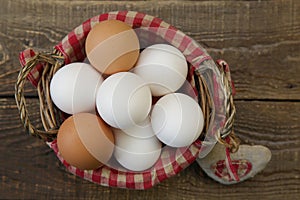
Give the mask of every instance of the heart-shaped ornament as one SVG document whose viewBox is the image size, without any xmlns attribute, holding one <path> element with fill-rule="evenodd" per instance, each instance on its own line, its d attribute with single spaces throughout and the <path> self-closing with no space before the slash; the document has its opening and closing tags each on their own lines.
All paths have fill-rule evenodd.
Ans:
<svg viewBox="0 0 300 200">
<path fill-rule="evenodd" d="M 206 157 L 202 158 L 197 158 L 197 162 L 207 175 L 218 182 L 228 185 L 230 184 L 234 184 L 255 176 L 256 174 L 264 169 L 271 158 L 271 151 L 266 147 L 259 145 L 249 146 L 251 145 L 240 145 L 238 151 L 229 155 L 229 152 L 224 145 L 218 143 L 210 153 Z"/>
</svg>

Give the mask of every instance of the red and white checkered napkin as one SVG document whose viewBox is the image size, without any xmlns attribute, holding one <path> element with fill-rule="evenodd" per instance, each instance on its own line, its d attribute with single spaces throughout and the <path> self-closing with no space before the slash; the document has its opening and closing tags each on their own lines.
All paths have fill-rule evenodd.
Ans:
<svg viewBox="0 0 300 200">
<path fill-rule="evenodd" d="M 93 26 L 103 20 L 114 19 L 123 21 L 134 28 L 149 28 L 161 37 L 167 42 L 176 47 L 184 54 L 187 60 L 191 65 L 189 76 L 188 80 L 192 80 L 194 71 L 203 65 L 204 61 L 211 61 L 211 58 L 201 46 L 189 37 L 180 31 L 158 18 L 137 12 L 127 11 L 122 11 L 118 12 L 112 12 L 93 17 L 77 27 L 64 38 L 55 48 L 63 54 L 65 59 L 65 64 L 78 61 L 82 61 L 86 58 L 85 51 L 85 38 Z M 56 140 L 47 144 L 55 151 L 60 160 L 70 172 L 78 176 L 95 183 L 107 186 L 112 186 L 124 188 L 143 189 L 147 189 L 169 177 L 179 173 L 182 170 L 194 162 L 201 149 L 202 143 L 199 139 L 190 146 L 184 149 L 180 149 L 164 148 L 158 162 L 150 169 L 144 172 L 137 173 L 114 169 L 105 166 L 95 170 L 79 170 L 65 162 L 60 156 L 57 147 Z M 216 69 L 212 70 L 211 90 L 216 111 L 224 110 L 222 102 L 218 77 L 213 71 Z M 36 86 L 43 70 L 43 63 L 36 66 L 31 72 L 28 77 L 32 84 Z M 20 53 L 20 62 L 23 67 L 28 60 L 36 54 L 30 48 Z M 222 126 L 223 120 L 212 121 L 207 135 L 214 136 L 216 131 Z M 213 63 L 209 67 L 217 68 Z M 191 84 L 194 88 L 194 84 L 191 81 Z M 211 145 L 215 144 L 213 141 Z"/>
</svg>

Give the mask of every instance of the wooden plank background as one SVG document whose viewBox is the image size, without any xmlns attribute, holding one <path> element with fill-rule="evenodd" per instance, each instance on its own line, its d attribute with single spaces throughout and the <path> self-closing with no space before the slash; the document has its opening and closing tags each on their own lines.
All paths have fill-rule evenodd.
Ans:
<svg viewBox="0 0 300 200">
<path fill-rule="evenodd" d="M 91 1 L 78 0 L 74 1 L 44 0 L 1 0 L 0 5 L 0 158 L 0 199 L 105 199 L 258 199 L 296 199 L 300 197 L 300 44 L 300 0 L 251 1 L 247 0 L 175 1 Z M 31 47 L 38 51 L 48 51 L 72 29 L 90 17 L 112 10 L 134 10 L 147 13 L 162 18 L 195 39 L 205 47 L 214 59 L 223 58 L 230 64 L 237 91 L 235 98 L 237 110 L 235 130 L 244 143 L 265 145 L 271 149 L 273 156 L 271 161 L 263 172 L 248 181 L 232 186 L 222 186 L 206 176 L 195 162 L 181 173 L 146 191 L 126 190 L 99 186 L 83 180 L 67 173 L 56 158 L 53 152 L 41 141 L 27 135 L 20 122 L 14 99 L 14 85 L 19 67 L 18 53 L 26 48 Z M 31 112 L 31 118 L 37 125 L 39 122 L 38 103 L 34 89 L 28 85 L 26 89 Z"/>
</svg>

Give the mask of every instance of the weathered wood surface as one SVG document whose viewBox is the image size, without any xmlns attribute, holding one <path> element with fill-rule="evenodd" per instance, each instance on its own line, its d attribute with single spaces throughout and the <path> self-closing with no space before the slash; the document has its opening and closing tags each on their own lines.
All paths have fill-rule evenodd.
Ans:
<svg viewBox="0 0 300 200">
<path fill-rule="evenodd" d="M 7 74 L 0 78 L 0 95 L 13 95 L 13 86 L 17 73 L 11 73 L 19 67 L 17 58 L 18 52 L 26 48 L 31 47 L 37 50 L 48 51 L 56 44 L 71 30 L 87 19 L 98 14 L 112 10 L 135 10 L 147 13 L 161 18 L 183 31 L 205 46 L 215 59 L 222 58 L 228 61 L 232 68 L 232 75 L 238 90 L 236 99 L 299 99 L 300 87 L 299 75 L 300 53 L 300 5 L 298 0 L 278 1 L 185 1 L 159 1 L 154 3 L 150 1 L 135 1 L 101 2 L 93 1 L 89 2 L 83 1 L 22 1 L 18 0 L 12 1 L 1 1 L 0 12 L 0 63 L 2 72 Z"/>
<path fill-rule="evenodd" d="M 227 199 L 297 199 L 300 195 L 300 51 L 300 2 L 296 0 L 250 1 L 236 1 L 232 0 L 214 1 L 64 1 L 53 0 L 49 1 L 4 0 L 0 2 L 0 138 L 0 174 L 1 178 L 0 199 L 86 199 L 214 199 L 218 198 Z M 146 191 L 137 191 L 103 187 L 88 182 L 66 173 L 53 153 L 43 142 L 26 134 L 21 124 L 13 97 L 14 85 L 19 67 L 18 53 L 25 48 L 31 47 L 36 50 L 48 51 L 65 36 L 68 32 L 88 18 L 98 14 L 113 10 L 135 10 L 147 13 L 161 18 L 180 29 L 201 43 L 215 59 L 222 58 L 229 62 L 237 91 L 236 99 L 237 113 L 235 127 L 237 133 L 244 143 L 265 145 L 271 149 L 273 156 L 271 161 L 265 170 L 254 178 L 243 183 L 231 186 L 223 186 L 206 177 L 195 163 L 178 175 Z M 27 92 L 30 96 L 31 119 L 39 125 L 38 103 L 34 89 L 27 86 Z"/>
</svg>

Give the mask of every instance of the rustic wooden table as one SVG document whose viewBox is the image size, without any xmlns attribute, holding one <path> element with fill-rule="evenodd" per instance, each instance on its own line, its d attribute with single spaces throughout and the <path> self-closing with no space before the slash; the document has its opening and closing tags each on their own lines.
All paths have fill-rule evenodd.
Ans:
<svg viewBox="0 0 300 200">
<path fill-rule="evenodd" d="M 187 1 L 91 1 L 79 0 L 75 1 L 41 0 L 1 0 L 0 5 L 0 131 L 0 172 L 1 178 L 0 199 L 89 199 L 93 198 L 102 199 L 256 199 L 296 199 L 300 197 L 300 37 L 300 0 L 251 1 L 247 0 Z M 80 179 L 66 172 L 53 153 L 42 141 L 27 135 L 20 121 L 14 98 L 14 85 L 19 68 L 18 53 L 26 48 L 31 47 L 38 51 L 48 51 L 71 30 L 85 20 L 95 15 L 114 10 L 134 10 L 147 13 L 161 18 L 188 34 L 202 44 L 215 59 L 223 58 L 230 64 L 237 91 L 235 102 L 237 109 L 235 128 L 236 132 L 243 142 L 249 144 L 261 144 L 270 148 L 274 156 L 264 171 L 248 181 L 232 186 L 223 186 L 208 178 L 195 163 L 181 173 L 146 191 L 139 191 L 102 187 Z M 38 102 L 34 88 L 28 86 L 26 89 L 31 112 L 30 119 L 39 124 Z"/>
</svg>

